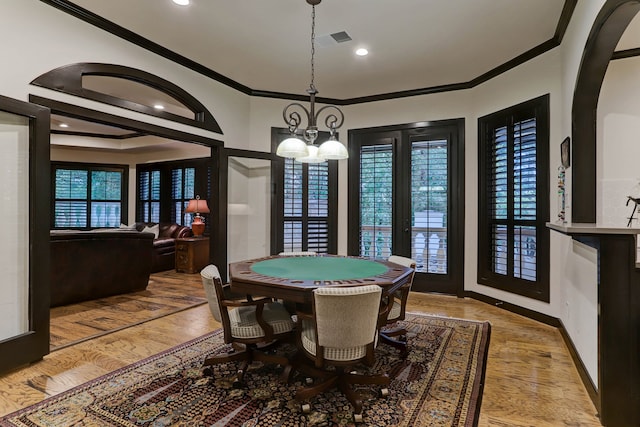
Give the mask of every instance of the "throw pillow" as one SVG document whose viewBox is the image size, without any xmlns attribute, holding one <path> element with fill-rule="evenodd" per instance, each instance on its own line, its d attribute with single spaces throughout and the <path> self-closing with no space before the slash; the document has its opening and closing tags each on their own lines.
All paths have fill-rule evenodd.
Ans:
<svg viewBox="0 0 640 427">
<path fill-rule="evenodd" d="M 121 223 L 119 228 L 124 229 L 135 230 L 136 228 L 136 227 L 135 223 L 130 225 L 129 225 L 122 223 Z"/>
<path fill-rule="evenodd" d="M 154 239 L 157 239 L 159 235 L 159 225 L 157 224 L 151 227 L 145 226 L 142 231 L 142 232 L 153 233 L 154 235 Z"/>
</svg>

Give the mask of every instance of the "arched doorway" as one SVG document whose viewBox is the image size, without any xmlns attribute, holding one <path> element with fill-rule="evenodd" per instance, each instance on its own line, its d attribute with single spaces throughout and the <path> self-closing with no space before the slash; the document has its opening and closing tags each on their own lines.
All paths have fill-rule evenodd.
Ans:
<svg viewBox="0 0 640 427">
<path fill-rule="evenodd" d="M 573 141 L 572 164 L 572 221 L 579 223 L 596 223 L 596 150 L 597 108 L 600 92 L 611 57 L 622 35 L 631 21 L 640 10 L 640 0 L 608 0 L 602 8 L 593 25 L 584 50 L 574 92 L 572 111 L 572 135 Z"/>
</svg>

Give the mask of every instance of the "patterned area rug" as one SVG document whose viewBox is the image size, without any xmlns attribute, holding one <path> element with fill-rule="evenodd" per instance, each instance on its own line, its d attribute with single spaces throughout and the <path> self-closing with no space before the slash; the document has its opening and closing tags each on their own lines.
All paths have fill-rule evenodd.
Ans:
<svg viewBox="0 0 640 427">
<path fill-rule="evenodd" d="M 201 366 L 203 359 L 209 354 L 229 351 L 230 347 L 223 343 L 222 334 L 219 330 L 109 374 L 0 419 L 0 426 L 150 426 L 257 426 L 261 427 L 290 426 L 347 426 L 353 424 L 352 410 L 347 400 L 336 390 L 326 392 L 311 400 L 312 412 L 304 415 L 293 397 L 297 389 L 303 386 L 304 378 L 296 376 L 290 385 L 280 382 L 281 367 L 266 365 L 253 365 L 245 375 L 246 388 L 233 388 L 234 363 L 215 366 L 213 377 L 203 376 Z M 477 426 L 490 332 L 490 324 L 411 313 L 401 325 L 407 328 L 410 353 L 405 360 L 399 359 L 397 350 L 381 344 L 376 351 L 376 364 L 368 370 L 389 372 L 392 378 L 388 398 L 378 397 L 378 390 L 364 385 L 364 426 Z M 291 349 L 284 345 L 282 351 Z"/>
</svg>

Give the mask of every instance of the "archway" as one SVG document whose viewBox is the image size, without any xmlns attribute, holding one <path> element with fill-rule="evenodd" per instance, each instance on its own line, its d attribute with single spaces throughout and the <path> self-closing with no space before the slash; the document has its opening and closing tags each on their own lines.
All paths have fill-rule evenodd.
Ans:
<svg viewBox="0 0 640 427">
<path fill-rule="evenodd" d="M 622 35 L 631 21 L 640 10 L 640 0 L 608 0 L 603 6 L 592 27 L 583 54 L 574 92 L 572 111 L 572 133 L 573 141 L 572 164 L 572 221 L 579 223 L 596 223 L 596 171 L 597 123 L 597 108 L 600 92 L 607 69 L 613 53 Z"/>
</svg>

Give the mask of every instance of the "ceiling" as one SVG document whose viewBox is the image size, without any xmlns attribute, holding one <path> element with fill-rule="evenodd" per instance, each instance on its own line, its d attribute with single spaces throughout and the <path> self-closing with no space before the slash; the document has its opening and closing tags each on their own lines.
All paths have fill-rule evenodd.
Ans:
<svg viewBox="0 0 640 427">
<path fill-rule="evenodd" d="M 565 2 L 561 0 L 325 0 L 316 7 L 316 38 L 315 83 L 321 98 L 350 99 L 468 82 L 554 38 Z M 311 6 L 303 0 L 192 0 L 190 6 L 178 6 L 170 0 L 71 0 L 77 5 L 252 90 L 305 95 L 311 79 Z M 346 31 L 353 40 L 343 43 L 336 43 L 330 34 Z M 369 49 L 369 56 L 359 57 L 353 53 L 359 46 Z"/>
</svg>

